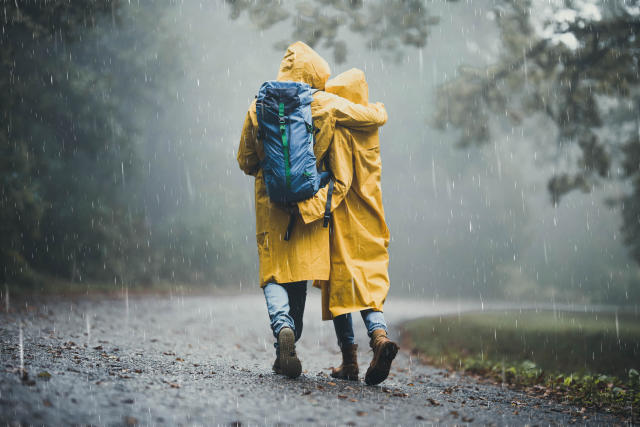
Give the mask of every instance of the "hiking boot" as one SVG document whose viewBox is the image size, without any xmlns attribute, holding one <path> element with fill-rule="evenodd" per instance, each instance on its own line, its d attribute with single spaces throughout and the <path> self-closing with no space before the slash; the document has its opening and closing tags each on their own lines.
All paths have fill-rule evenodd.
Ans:
<svg viewBox="0 0 640 427">
<path fill-rule="evenodd" d="M 277 356 L 272 366 L 272 369 L 274 373 L 278 374 L 282 374 L 280 367 L 279 360 L 279 359 Z"/>
<path fill-rule="evenodd" d="M 280 331 L 278 337 L 278 343 L 279 351 L 278 358 L 274 364 L 274 371 L 285 375 L 291 378 L 296 378 L 300 376 L 302 370 L 300 361 L 297 356 L 295 346 L 295 338 L 293 330 L 287 327 L 283 327 Z M 276 363 L 278 368 L 279 372 L 276 369 Z"/>
<path fill-rule="evenodd" d="M 350 345 L 345 345 L 341 348 L 342 356 L 342 364 L 337 368 L 332 368 L 331 376 L 334 378 L 349 380 L 358 380 L 358 376 L 359 370 L 357 360 L 357 344 L 352 344 Z"/>
<path fill-rule="evenodd" d="M 374 353 L 373 358 L 367 371 L 365 377 L 366 384 L 371 385 L 377 385 L 386 379 L 389 373 L 392 362 L 396 355 L 398 350 L 398 345 L 387 338 L 386 331 L 382 329 L 377 329 L 373 331 L 370 342 L 370 346 Z"/>
</svg>

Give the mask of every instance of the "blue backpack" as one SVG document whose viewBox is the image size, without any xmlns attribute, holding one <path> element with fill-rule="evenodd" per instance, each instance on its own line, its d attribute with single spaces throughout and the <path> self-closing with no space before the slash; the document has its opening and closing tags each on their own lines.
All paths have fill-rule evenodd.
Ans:
<svg viewBox="0 0 640 427">
<path fill-rule="evenodd" d="M 258 136 L 263 144 L 265 156 L 261 163 L 267 192 L 272 202 L 286 206 L 292 206 L 297 202 L 311 198 L 321 188 L 329 182 L 329 191 L 323 226 L 327 227 L 329 222 L 331 194 L 333 187 L 330 172 L 318 171 L 314 151 L 314 129 L 311 111 L 311 103 L 316 89 L 312 89 L 308 84 L 288 81 L 267 81 L 261 86 L 257 96 L 256 107 L 258 123 Z M 292 213 L 284 239 L 289 240 L 295 221 L 295 216 Z"/>
</svg>

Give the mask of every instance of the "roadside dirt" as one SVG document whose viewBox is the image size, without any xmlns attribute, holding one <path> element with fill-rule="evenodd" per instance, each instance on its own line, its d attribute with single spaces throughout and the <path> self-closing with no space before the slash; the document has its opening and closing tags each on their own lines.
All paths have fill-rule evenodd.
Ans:
<svg viewBox="0 0 640 427">
<path fill-rule="evenodd" d="M 270 370 L 274 358 L 273 341 L 262 295 L 257 289 L 254 294 L 239 296 L 140 296 L 125 298 L 50 299 L 27 302 L 0 314 L 0 367 L 0 423 L 5 424 L 82 424 L 105 425 L 168 424 L 268 424 L 409 425 L 438 423 L 455 424 L 543 425 L 576 423 L 585 424 L 613 424 L 621 422 L 608 414 L 582 413 L 576 408 L 532 398 L 518 392 L 492 385 L 479 383 L 470 378 L 417 363 L 405 349 L 399 353 L 388 380 L 376 387 L 366 386 L 362 379 L 357 382 L 335 380 L 328 376 L 329 368 L 340 363 L 332 323 L 320 321 L 318 294 L 310 292 L 304 321 L 305 327 L 298 349 L 303 365 L 303 375 L 294 381 L 274 374 Z M 464 307 L 390 299 L 386 305 L 386 315 L 391 327 L 408 318 L 427 314 L 438 315 L 469 309 Z M 363 325 L 358 321 L 354 326 L 360 343 L 359 358 L 361 374 L 365 372 L 371 357 Z M 26 377 L 21 376 L 21 346 Z"/>
</svg>

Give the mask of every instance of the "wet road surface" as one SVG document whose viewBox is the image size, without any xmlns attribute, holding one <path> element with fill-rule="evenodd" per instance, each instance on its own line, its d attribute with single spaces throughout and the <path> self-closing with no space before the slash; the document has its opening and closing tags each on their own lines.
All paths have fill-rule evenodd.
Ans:
<svg viewBox="0 0 640 427">
<path fill-rule="evenodd" d="M 0 420 L 1 424 L 83 424 L 104 425 L 169 424 L 208 425 L 240 423 L 244 425 L 303 424 L 355 425 L 480 424 L 548 425 L 569 423 L 574 420 L 581 424 L 611 424 L 619 421 L 609 415 L 590 412 L 587 419 L 574 408 L 529 397 L 516 391 L 477 382 L 470 378 L 416 363 L 406 349 L 399 352 L 388 380 L 377 386 L 366 386 L 362 379 L 371 357 L 364 327 L 358 317 L 354 319 L 354 328 L 360 345 L 359 354 L 361 377 L 359 382 L 335 380 L 328 376 L 330 366 L 339 366 L 340 358 L 331 322 L 321 322 L 318 292 L 310 291 L 304 321 L 304 332 L 297 349 L 303 364 L 303 375 L 294 381 L 271 373 L 271 365 L 274 359 L 273 342 L 262 294 L 257 290 L 248 296 L 152 296 L 41 300 L 23 303 L 0 314 L 1 367 L 0 380 Z M 386 305 L 386 317 L 392 329 L 403 320 L 424 315 L 439 315 L 480 308 L 475 306 L 390 299 Z M 29 376 L 21 379 L 21 348 L 24 367 Z"/>
</svg>

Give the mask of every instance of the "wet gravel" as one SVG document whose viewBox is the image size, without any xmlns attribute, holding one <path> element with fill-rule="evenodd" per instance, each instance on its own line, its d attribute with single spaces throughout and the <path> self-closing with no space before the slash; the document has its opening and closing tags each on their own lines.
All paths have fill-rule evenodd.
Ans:
<svg viewBox="0 0 640 427">
<path fill-rule="evenodd" d="M 214 424 L 322 424 L 339 425 L 494 424 L 498 425 L 603 424 L 619 423 L 618 419 L 606 414 L 591 412 L 579 413 L 577 408 L 529 397 L 516 391 L 477 382 L 470 378 L 419 364 L 404 349 L 399 353 L 388 380 L 378 386 L 366 386 L 363 381 L 356 382 L 335 380 L 328 376 L 329 368 L 340 363 L 332 323 L 320 321 L 319 298 L 315 291 L 308 297 L 304 332 L 297 348 L 303 364 L 303 375 L 295 381 L 273 374 L 271 370 L 274 354 L 266 309 L 261 293 L 257 290 L 253 294 L 238 296 L 156 296 L 31 300 L 0 314 L 0 420 L 1 424 L 59 425 Z M 453 305 L 425 303 L 390 299 L 386 305 L 386 317 L 392 327 L 407 318 L 425 314 L 438 315 L 471 308 Z M 358 321 L 354 326 L 360 342 L 359 359 L 362 378 L 371 357 L 363 325 Z M 21 377 L 20 344 L 21 334 L 25 375 Z"/>
</svg>

